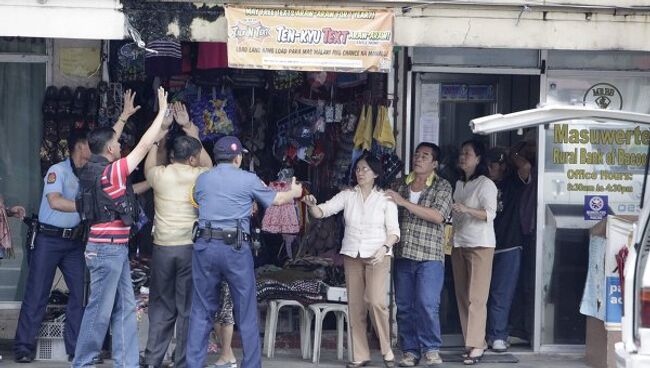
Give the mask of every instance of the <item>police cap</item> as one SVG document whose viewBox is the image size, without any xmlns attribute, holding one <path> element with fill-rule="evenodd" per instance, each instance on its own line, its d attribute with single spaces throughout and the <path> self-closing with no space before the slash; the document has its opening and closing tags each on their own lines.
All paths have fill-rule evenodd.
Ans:
<svg viewBox="0 0 650 368">
<path fill-rule="evenodd" d="M 237 155 L 241 153 L 248 153 L 248 151 L 243 148 L 242 144 L 238 138 L 234 136 L 224 136 L 217 141 L 214 147 L 213 152 L 216 160 L 225 159 L 232 159 Z"/>
</svg>

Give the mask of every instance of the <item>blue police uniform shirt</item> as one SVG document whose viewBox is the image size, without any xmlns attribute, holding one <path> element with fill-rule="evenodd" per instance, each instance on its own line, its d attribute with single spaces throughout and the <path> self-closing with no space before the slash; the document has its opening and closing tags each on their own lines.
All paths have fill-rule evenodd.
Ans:
<svg viewBox="0 0 650 368">
<path fill-rule="evenodd" d="M 79 181 L 72 169 L 72 161 L 68 159 L 50 167 L 44 179 L 44 187 L 39 212 L 39 222 L 49 225 L 64 228 L 71 228 L 77 226 L 80 222 L 80 215 L 76 212 L 65 212 L 54 210 L 50 206 L 46 196 L 50 193 L 61 193 L 63 198 L 75 201 L 79 188 Z"/>
<path fill-rule="evenodd" d="M 199 226 L 205 229 L 207 222 L 211 224 L 211 229 L 235 229 L 237 219 L 241 219 L 241 229 L 248 234 L 253 201 L 257 202 L 264 207 L 271 206 L 277 193 L 266 186 L 261 179 L 254 174 L 240 169 L 229 163 L 222 163 L 199 176 L 196 182 L 194 190 L 194 199 L 199 209 Z"/>
</svg>

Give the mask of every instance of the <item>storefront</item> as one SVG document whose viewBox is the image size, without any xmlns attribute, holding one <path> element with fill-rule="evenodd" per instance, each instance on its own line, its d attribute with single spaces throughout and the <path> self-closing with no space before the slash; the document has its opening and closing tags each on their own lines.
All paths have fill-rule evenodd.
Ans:
<svg viewBox="0 0 650 368">
<path fill-rule="evenodd" d="M 405 120 L 414 122 L 405 126 L 407 139 L 403 140 L 405 161 L 414 146 L 421 141 L 430 140 L 438 143 L 445 154 L 442 165 L 453 167 L 460 143 L 473 137 L 484 140 L 486 144 L 509 147 L 522 140 L 532 142 L 538 149 L 538 187 L 537 226 L 523 255 L 520 289 L 511 313 L 511 336 L 527 340 L 534 351 L 581 351 L 586 341 L 586 316 L 580 313 L 589 260 L 589 231 L 602 217 L 586 218 L 587 199 L 603 197 L 610 215 L 638 215 L 647 140 L 647 134 L 632 124 L 613 123 L 606 129 L 589 125 L 573 126 L 558 123 L 546 129 L 526 128 L 480 136 L 473 135 L 467 123 L 473 118 L 499 113 L 504 114 L 534 108 L 538 105 L 570 105 L 648 113 L 647 96 L 650 54 L 643 52 L 627 52 L 449 48 L 408 48 L 397 61 L 411 66 L 397 73 L 406 76 L 397 90 L 406 90 Z M 441 310 L 441 318 L 446 344 L 454 345 L 458 343 L 460 328 L 455 322 L 452 282 L 446 281 Z M 591 131 L 603 131 L 628 137 L 620 141 L 601 137 Z"/>
<path fill-rule="evenodd" d="M 80 40 L 7 38 L 5 51 L 15 51 L 15 55 L 4 55 L 8 63 L 2 63 L 2 91 L 11 91 L 15 85 L 34 83 L 15 99 L 3 99 L 2 136 L 2 180 L 0 189 L 9 204 L 23 204 L 31 214 L 38 212 L 44 172 L 50 165 L 65 158 L 65 136 L 70 129 L 109 125 L 119 116 L 122 92 L 129 88 L 136 90 L 142 108 L 125 129 L 122 145 L 128 147 L 134 144 L 156 110 L 152 102 L 153 83 L 160 83 L 168 89 L 172 100 L 186 103 L 193 121 L 199 126 L 201 137 L 208 149 L 220 135 L 237 134 L 254 155 L 244 164 L 279 190 L 292 171 L 321 202 L 349 183 L 355 133 L 361 120 L 367 121 L 372 136 L 374 126 L 387 126 L 392 131 L 391 97 L 387 95 L 389 62 L 364 64 L 333 65 L 329 67 L 263 68 L 236 69 L 228 67 L 228 48 L 224 42 L 178 42 L 172 39 L 146 41 L 149 50 L 178 50 L 178 57 L 152 55 L 131 40 Z M 298 213 L 293 209 L 293 223 L 265 224 L 265 217 L 257 219 L 263 230 L 265 246 L 258 252 L 259 272 L 267 276 L 292 259 L 295 269 L 283 274 L 295 280 L 296 275 L 329 280 L 330 285 L 340 285 L 343 279 L 335 252 L 342 233 L 338 221 L 332 219 L 310 233 L 305 222 L 305 208 L 300 208 Z M 13 336 L 15 313 L 20 305 L 27 268 L 23 250 L 24 226 L 11 222 L 16 258 L 3 260 L 0 269 L 12 276 L 3 280 L 6 291 L 0 298 L 4 301 L 8 338 Z M 392 13 L 385 12 L 384 17 L 388 22 L 385 30 L 380 29 L 382 41 L 388 45 L 376 60 L 392 58 Z M 27 66 L 41 61 L 42 74 L 17 73 L 11 67 L 11 60 L 20 60 Z M 394 166 L 390 176 L 394 179 L 401 169 L 396 160 L 392 147 L 373 146 L 377 154 L 385 155 Z M 140 257 L 146 258 L 151 240 L 144 234 L 138 237 Z M 336 63 L 360 51 L 343 47 L 341 52 L 325 62 Z M 339 70 L 353 69 L 357 73 L 301 71 L 314 69 Z M 369 150 L 373 149 L 372 138 L 364 133 L 363 138 Z M 264 285 L 265 295 L 273 296 L 274 285 Z M 38 56 L 26 58 L 21 54 L 29 52 L 33 46 Z M 26 122 L 20 125 L 13 125 L 8 122 L 21 118 Z M 137 264 L 136 279 L 140 280 L 139 271 L 145 269 Z M 15 115 L 6 115 L 13 110 L 8 106 L 15 106 Z M 28 124 L 26 111 L 33 111 Z M 298 295 L 306 301 L 313 295 Z M 64 286 L 57 277 L 55 287 Z M 309 240 L 295 237 L 300 232 Z M 262 69 L 303 69 L 278 71 Z M 278 230 L 273 226 L 288 227 Z"/>
<path fill-rule="evenodd" d="M 374 105 L 393 105 L 398 155 L 408 164 L 412 149 L 422 140 L 437 142 L 444 150 L 446 169 L 455 167 L 455 151 L 461 142 L 472 136 L 468 123 L 471 118 L 497 113 L 507 113 L 533 108 L 540 104 L 593 104 L 605 108 L 650 113 L 647 95 L 650 84 L 650 55 L 646 51 L 647 28 L 643 10 L 622 10 L 614 15 L 615 4 L 602 4 L 602 9 L 582 9 L 589 2 L 577 1 L 575 7 L 534 7 L 515 0 L 481 6 L 434 4 L 425 7 L 414 3 L 397 9 L 388 2 L 359 2 L 395 11 L 395 60 L 388 74 L 367 74 L 363 87 L 339 88 L 337 79 L 303 73 L 288 74 L 287 83 L 321 84 L 315 89 L 306 88 L 307 100 L 324 101 L 326 106 L 358 99 Z M 561 142 L 564 128 L 532 129 L 495 134 L 483 139 L 491 145 L 509 146 L 525 138 L 537 146 L 538 193 L 537 225 L 525 256 L 527 266 L 521 277 L 524 303 L 515 305 L 513 313 L 519 315 L 517 335 L 529 350 L 578 351 L 585 345 L 585 317 L 578 312 L 588 263 L 587 232 L 595 222 L 583 218 L 584 197 L 592 193 L 590 181 L 606 180 L 610 214 L 636 214 L 640 187 L 639 144 L 625 149 L 624 167 L 606 169 L 596 155 L 574 165 L 569 153 L 582 149 L 592 152 L 603 148 L 594 143 Z M 36 145 L 40 147 L 41 109 L 46 85 L 96 86 L 99 76 L 69 78 L 60 71 L 59 49 L 96 47 L 113 56 L 130 42 L 90 42 L 43 39 L 0 39 L 0 81 L 2 121 L 22 124 L 0 123 L 0 190 L 10 204 L 21 202 L 33 213 L 38 207 L 42 180 Z M 177 17 L 173 14 L 188 4 L 170 4 L 170 12 L 150 13 L 157 3 L 125 1 L 123 13 L 116 11 L 116 5 L 104 4 L 114 24 L 124 25 L 124 14 L 130 15 L 129 27 L 108 27 L 110 34 L 84 36 L 79 24 L 74 34 L 51 34 L 74 39 L 123 39 L 135 29 L 148 41 L 155 34 L 170 34 L 187 41 L 226 42 L 227 27 L 221 6 L 202 7 L 195 17 Z M 294 111 L 286 103 L 294 98 L 285 90 L 266 93 L 258 78 L 268 72 L 257 71 L 257 81 L 239 89 L 243 107 L 266 98 L 276 116 L 264 118 L 276 122 Z M 0 271 L 8 276 L 1 278 L 0 297 L 6 308 L 17 308 L 20 299 L 22 259 L 2 260 Z M 447 287 L 441 312 L 446 345 L 458 346 L 460 328 L 454 321 L 454 293 Z M 47 37 L 48 33 L 9 27 L 10 22 L 2 22 L 1 35 Z M 254 115 L 241 119 L 243 130 L 253 132 L 260 126 Z M 303 174 L 325 181 L 323 173 L 306 166 Z M 629 175 L 588 177 L 592 171 L 610 171 Z M 210 93 L 221 93 L 218 83 L 203 87 Z M 11 230 L 19 234 L 19 227 L 14 223 Z"/>
</svg>

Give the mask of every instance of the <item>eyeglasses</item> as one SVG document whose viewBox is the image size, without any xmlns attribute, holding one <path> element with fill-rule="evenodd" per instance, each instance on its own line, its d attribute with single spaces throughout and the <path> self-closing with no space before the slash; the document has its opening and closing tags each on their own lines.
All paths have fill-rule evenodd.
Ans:
<svg viewBox="0 0 650 368">
<path fill-rule="evenodd" d="M 366 172 L 371 171 L 371 168 L 366 166 L 367 167 L 356 167 L 355 172 L 359 173 L 360 172 Z"/>
</svg>

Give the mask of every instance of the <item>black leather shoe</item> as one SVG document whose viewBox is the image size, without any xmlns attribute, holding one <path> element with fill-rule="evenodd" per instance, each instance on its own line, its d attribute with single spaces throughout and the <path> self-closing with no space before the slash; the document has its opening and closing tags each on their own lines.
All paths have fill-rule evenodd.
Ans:
<svg viewBox="0 0 650 368">
<path fill-rule="evenodd" d="M 100 357 L 98 356 L 94 358 L 93 357 L 92 364 L 96 365 L 103 364 L 104 362 L 104 360 Z"/>
<path fill-rule="evenodd" d="M 31 356 L 27 355 L 17 355 L 14 360 L 18 363 L 30 363 L 34 360 L 33 359 Z"/>
<path fill-rule="evenodd" d="M 69 355 L 68 356 L 68 362 L 72 362 L 74 360 L 74 356 L 75 355 L 71 354 Z"/>
</svg>

